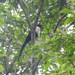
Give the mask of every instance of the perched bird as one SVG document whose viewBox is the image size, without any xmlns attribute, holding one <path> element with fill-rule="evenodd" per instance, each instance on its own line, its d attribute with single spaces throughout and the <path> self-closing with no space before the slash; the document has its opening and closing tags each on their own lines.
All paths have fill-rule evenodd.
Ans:
<svg viewBox="0 0 75 75">
<path fill-rule="evenodd" d="M 29 32 L 28 36 L 27 36 L 25 41 L 24 42 L 22 46 L 19 54 L 19 58 L 17 59 L 19 59 L 22 53 L 24 48 L 29 41 L 31 41 L 31 32 Z M 42 27 L 39 23 L 36 27 L 35 32 L 35 38 L 37 38 L 41 31 L 41 27 Z"/>
</svg>

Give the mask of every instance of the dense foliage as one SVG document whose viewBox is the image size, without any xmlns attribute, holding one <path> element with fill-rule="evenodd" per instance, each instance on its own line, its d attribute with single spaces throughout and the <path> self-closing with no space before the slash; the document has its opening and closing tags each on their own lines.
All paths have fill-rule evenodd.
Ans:
<svg viewBox="0 0 75 75">
<path fill-rule="evenodd" d="M 4 0 L 0 0 L 0 74 L 3 75 L 31 75 L 31 70 L 35 71 L 34 74 L 35 75 L 73 75 L 75 74 L 75 25 L 75 2 L 74 0 Z M 42 26 L 42 31 L 38 38 L 36 40 L 34 45 L 31 45 L 31 42 L 28 43 L 25 48 L 19 61 L 17 60 L 21 47 L 27 36 L 30 30 L 27 19 L 27 14 L 28 14 L 30 21 L 31 26 L 33 26 L 35 19 L 37 18 L 36 15 L 39 9 L 40 7 L 41 10 L 40 13 L 39 19 L 37 20 Z M 42 1 L 43 3 L 42 9 L 40 6 L 40 2 Z M 31 62 L 32 59 L 34 59 L 34 62 Z M 26 12 L 24 11 L 25 9 L 26 11 Z"/>
</svg>

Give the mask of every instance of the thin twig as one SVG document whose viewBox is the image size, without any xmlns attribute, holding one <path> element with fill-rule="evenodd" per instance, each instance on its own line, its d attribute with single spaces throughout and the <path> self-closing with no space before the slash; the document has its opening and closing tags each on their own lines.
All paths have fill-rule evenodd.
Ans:
<svg viewBox="0 0 75 75">
<path fill-rule="evenodd" d="M 37 67 L 42 59 L 42 56 L 40 56 L 38 60 L 35 64 L 35 66 L 34 70 L 38 69 L 37 68 Z"/>
<path fill-rule="evenodd" d="M 17 0 L 23 10 L 26 17 L 26 19 L 30 28 L 31 28 L 30 18 L 29 15 L 24 6 L 24 4 L 22 0 Z"/>
<path fill-rule="evenodd" d="M 64 17 L 65 18 L 67 15 L 68 14 L 64 14 L 59 20 L 58 18 L 58 21 L 56 25 L 53 30 L 54 34 L 55 33 L 57 29 L 60 24 L 60 23 Z"/>
<path fill-rule="evenodd" d="M 75 65 L 72 60 L 68 59 L 70 63 L 71 63 L 74 68 L 75 68 Z"/>
<path fill-rule="evenodd" d="M 43 6 L 44 0 L 41 0 L 40 3 L 40 4 L 36 17 L 34 23 L 34 29 L 35 29 L 39 18 L 40 14 L 41 11 Z"/>
<path fill-rule="evenodd" d="M 75 24 L 75 21 L 72 22 L 65 28 L 64 29 L 65 32 L 68 28 L 74 24 Z"/>
<path fill-rule="evenodd" d="M 29 61 L 26 63 L 30 64 L 25 68 L 25 67 L 21 70 L 19 74 L 23 74 L 25 72 L 29 69 L 31 65 Z"/>
<path fill-rule="evenodd" d="M 29 65 L 25 69 L 23 69 L 24 70 L 19 73 L 20 74 L 26 72 L 31 66 L 34 66 L 34 69 L 33 70 L 36 70 L 38 65 L 38 66 L 42 58 L 42 56 L 40 56 L 38 59 L 37 62 L 35 61 L 35 63 L 32 64 L 32 65 L 30 64 L 30 62 L 29 62 Z M 34 66 L 35 65 L 35 66 Z"/>
<path fill-rule="evenodd" d="M 8 75 L 8 73 L 10 73 L 12 68 L 15 63 L 17 59 L 17 56 L 15 56 L 11 65 L 10 64 L 10 69 L 9 67 L 8 71 L 6 75 Z"/>
</svg>

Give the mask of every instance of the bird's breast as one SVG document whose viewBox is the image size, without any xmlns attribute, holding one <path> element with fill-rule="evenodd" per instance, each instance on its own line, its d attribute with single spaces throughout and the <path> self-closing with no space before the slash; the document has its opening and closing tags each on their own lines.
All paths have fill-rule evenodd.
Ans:
<svg viewBox="0 0 75 75">
<path fill-rule="evenodd" d="M 40 27 L 36 27 L 35 32 L 39 35 L 41 30 Z"/>
</svg>

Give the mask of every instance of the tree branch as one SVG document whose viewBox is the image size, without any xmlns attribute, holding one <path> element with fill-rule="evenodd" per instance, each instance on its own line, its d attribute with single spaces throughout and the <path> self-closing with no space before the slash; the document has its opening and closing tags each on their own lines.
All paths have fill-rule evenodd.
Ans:
<svg viewBox="0 0 75 75">
<path fill-rule="evenodd" d="M 75 21 L 72 22 L 65 28 L 64 29 L 65 32 L 68 28 L 74 24 L 75 24 Z"/>
<path fill-rule="evenodd" d="M 42 58 L 42 57 L 41 55 L 37 61 L 34 61 L 36 62 L 31 65 L 30 62 L 26 62 L 29 64 L 26 68 L 23 68 L 22 72 L 21 70 L 19 74 L 21 74 L 27 71 L 30 67 L 34 66 L 34 69 L 32 70 L 36 71 L 37 67 L 39 64 Z"/>
<path fill-rule="evenodd" d="M 9 69 L 8 70 L 6 75 L 8 75 L 8 73 L 10 73 L 12 68 L 16 61 L 17 57 L 18 56 L 14 57 L 13 62 L 11 64 Z"/>
<path fill-rule="evenodd" d="M 35 39 L 35 29 L 40 15 L 40 11 L 41 12 L 44 1 L 45 0 L 41 0 L 40 3 L 40 4 L 36 17 L 34 21 L 34 24 L 31 29 L 31 37 L 32 45 L 34 45 Z M 31 71 L 31 75 L 35 75 L 35 71 L 36 71 L 35 67 L 35 57 L 33 55 L 32 62 Z M 34 69 L 35 69 L 35 70 L 34 70 Z"/>
<path fill-rule="evenodd" d="M 35 64 L 35 66 L 34 70 L 38 69 L 37 68 L 37 67 L 42 59 L 42 56 L 40 56 L 38 60 Z"/>
<path fill-rule="evenodd" d="M 29 15 L 24 6 L 24 4 L 22 0 L 17 0 L 23 10 L 26 17 L 26 19 L 31 30 L 31 26 L 30 19 Z"/>
<path fill-rule="evenodd" d="M 44 0 L 41 0 L 40 3 L 40 4 L 36 17 L 34 23 L 34 29 L 35 29 L 39 18 L 40 14 L 41 11 L 43 6 Z"/>
<path fill-rule="evenodd" d="M 40 15 L 40 11 L 41 12 L 44 1 L 45 0 L 41 0 L 40 3 L 40 5 L 36 16 L 34 21 L 34 25 L 32 26 L 31 27 L 31 37 L 32 45 L 34 45 L 35 41 L 35 29 Z"/>
<path fill-rule="evenodd" d="M 64 18 L 68 15 L 66 14 L 65 14 L 59 19 L 58 20 L 58 21 L 56 25 L 53 30 L 53 33 L 55 33 L 59 25 L 63 18 Z"/>
<path fill-rule="evenodd" d="M 29 60 L 27 63 L 28 64 L 27 67 L 22 66 L 23 68 L 24 69 L 20 68 L 22 69 L 19 74 L 22 74 L 27 71 L 30 67 L 31 65 Z M 26 63 L 25 62 L 25 64 L 26 64 Z M 17 75 L 18 75 L 18 74 L 17 73 Z"/>
</svg>

